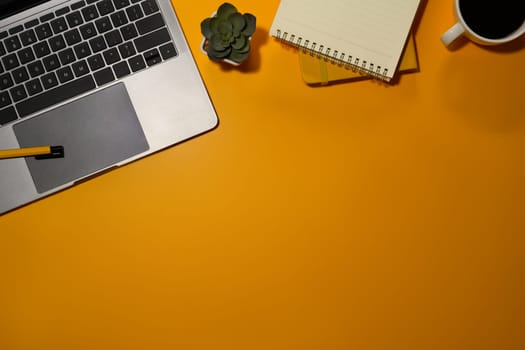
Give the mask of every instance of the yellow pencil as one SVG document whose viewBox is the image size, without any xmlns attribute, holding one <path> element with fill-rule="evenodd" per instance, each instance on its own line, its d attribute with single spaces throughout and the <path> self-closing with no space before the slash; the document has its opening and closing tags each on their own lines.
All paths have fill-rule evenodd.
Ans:
<svg viewBox="0 0 525 350">
<path fill-rule="evenodd" d="M 38 159 L 57 158 L 64 157 L 64 150 L 63 146 L 38 146 L 36 147 L 31 147 L 15 149 L 0 150 L 0 159 L 14 158 L 36 156 L 34 157 Z"/>
</svg>

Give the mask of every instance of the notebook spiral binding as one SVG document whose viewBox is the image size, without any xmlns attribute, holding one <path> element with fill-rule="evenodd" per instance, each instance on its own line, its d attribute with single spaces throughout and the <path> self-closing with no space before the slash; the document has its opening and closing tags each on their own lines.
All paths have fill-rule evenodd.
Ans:
<svg viewBox="0 0 525 350">
<path fill-rule="evenodd" d="M 351 69 L 378 79 L 388 81 L 387 72 L 388 74 L 388 69 L 376 65 L 372 62 L 362 60 L 358 57 L 354 57 L 345 53 L 337 51 L 323 45 L 318 45 L 318 43 L 309 41 L 290 33 L 277 29 L 276 34 L 277 32 L 276 38 L 304 51 L 315 55 L 319 58 L 323 58 L 334 64 L 341 65 L 347 69 Z"/>
</svg>

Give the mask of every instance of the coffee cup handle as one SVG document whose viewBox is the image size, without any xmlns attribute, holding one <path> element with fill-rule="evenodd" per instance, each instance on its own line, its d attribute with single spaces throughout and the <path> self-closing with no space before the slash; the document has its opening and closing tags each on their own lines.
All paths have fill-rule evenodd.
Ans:
<svg viewBox="0 0 525 350">
<path fill-rule="evenodd" d="M 448 46 L 458 38 L 464 34 L 465 30 L 462 24 L 458 22 L 453 26 L 446 32 L 441 36 L 441 40 L 445 46 Z"/>
</svg>

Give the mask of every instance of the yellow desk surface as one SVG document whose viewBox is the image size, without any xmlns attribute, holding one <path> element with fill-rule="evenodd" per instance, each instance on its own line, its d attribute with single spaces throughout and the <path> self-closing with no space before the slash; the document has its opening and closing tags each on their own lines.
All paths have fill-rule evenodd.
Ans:
<svg viewBox="0 0 525 350">
<path fill-rule="evenodd" d="M 242 68 L 228 68 L 212 62 L 200 52 L 200 21 L 221 4 L 215 1 L 175 1 L 177 11 L 220 118 L 220 126 L 212 132 L 0 217 L 0 350 L 85 349 L 525 349 L 525 92 L 525 41 L 498 49 L 486 49 L 463 41 L 451 51 L 444 48 L 438 37 L 453 23 L 452 0 L 427 1 L 415 33 L 421 72 L 403 76 L 397 85 L 387 86 L 368 81 L 318 88 L 309 87 L 301 81 L 297 53 L 267 35 L 279 0 L 235 1 L 240 11 L 256 14 L 258 23 L 251 60 Z"/>
</svg>

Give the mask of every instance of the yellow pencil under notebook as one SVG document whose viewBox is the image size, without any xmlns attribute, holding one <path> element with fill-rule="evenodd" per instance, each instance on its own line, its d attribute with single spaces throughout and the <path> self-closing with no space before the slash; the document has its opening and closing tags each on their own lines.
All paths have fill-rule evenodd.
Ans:
<svg viewBox="0 0 525 350">
<path fill-rule="evenodd" d="M 35 156 L 35 158 L 40 159 L 55 158 L 59 158 L 64 156 L 64 148 L 61 146 L 38 146 L 34 147 L 31 147 L 15 149 L 0 150 L 0 159 L 14 158 Z"/>
</svg>

